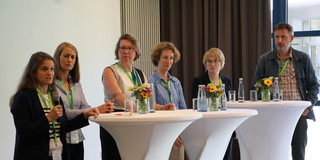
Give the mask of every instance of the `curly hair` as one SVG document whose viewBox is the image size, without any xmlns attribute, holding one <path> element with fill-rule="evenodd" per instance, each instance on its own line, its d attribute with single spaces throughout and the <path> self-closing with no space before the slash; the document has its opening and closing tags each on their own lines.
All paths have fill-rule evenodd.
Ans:
<svg viewBox="0 0 320 160">
<path fill-rule="evenodd" d="M 167 50 L 172 50 L 172 51 L 174 54 L 174 63 L 178 62 L 180 59 L 180 53 L 176 47 L 175 47 L 173 43 L 169 42 L 161 42 L 155 46 L 152 51 L 151 58 L 153 64 L 157 67 L 162 53 L 162 51 Z"/>
</svg>

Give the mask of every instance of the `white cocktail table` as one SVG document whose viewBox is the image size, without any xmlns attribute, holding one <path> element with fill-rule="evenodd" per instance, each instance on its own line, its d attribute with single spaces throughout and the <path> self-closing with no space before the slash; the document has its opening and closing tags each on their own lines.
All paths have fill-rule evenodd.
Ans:
<svg viewBox="0 0 320 160">
<path fill-rule="evenodd" d="M 181 137 L 188 156 L 189 160 L 222 160 L 224 156 L 232 134 L 235 129 L 245 120 L 252 116 L 257 115 L 257 111 L 249 109 L 229 109 L 225 111 L 208 112 L 197 112 L 203 114 L 203 117 L 197 120 L 190 125 L 181 133 Z M 189 111 L 190 112 L 196 112 L 198 111 Z"/>
<path fill-rule="evenodd" d="M 292 136 L 297 122 L 302 113 L 304 109 L 312 104 L 308 101 L 292 101 L 270 102 L 250 102 L 246 101 L 245 103 L 231 102 L 228 103 L 228 108 L 255 109 L 258 111 L 258 115 L 251 118 L 246 121 L 239 126 L 236 130 L 238 136 L 240 148 L 241 159 L 246 160 L 287 160 L 291 159 L 290 152 Z"/>
<path fill-rule="evenodd" d="M 89 120 L 96 122 L 108 131 L 112 135 L 116 142 L 122 159 L 125 160 L 142 160 L 146 159 L 151 160 L 167 160 L 169 157 L 172 145 L 181 132 L 189 125 L 194 121 L 202 117 L 202 114 L 197 112 L 171 111 L 156 111 L 155 113 L 143 114 L 134 114 L 131 116 L 124 113 L 119 112 L 108 114 L 101 114 L 97 117 L 89 117 Z M 116 115 L 121 114 L 123 115 Z"/>
</svg>

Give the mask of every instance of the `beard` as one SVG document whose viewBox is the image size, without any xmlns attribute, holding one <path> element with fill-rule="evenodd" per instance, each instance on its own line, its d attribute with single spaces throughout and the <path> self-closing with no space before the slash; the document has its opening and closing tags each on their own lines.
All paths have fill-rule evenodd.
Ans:
<svg viewBox="0 0 320 160">
<path fill-rule="evenodd" d="M 288 45 L 283 47 L 279 47 L 281 46 L 277 45 L 277 50 L 281 52 L 283 52 L 287 50 L 290 46 L 291 45 Z"/>
</svg>

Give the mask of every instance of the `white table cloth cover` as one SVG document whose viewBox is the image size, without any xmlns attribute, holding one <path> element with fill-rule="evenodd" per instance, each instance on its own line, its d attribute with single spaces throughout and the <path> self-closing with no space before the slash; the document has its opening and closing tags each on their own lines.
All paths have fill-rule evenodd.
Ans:
<svg viewBox="0 0 320 160">
<path fill-rule="evenodd" d="M 232 102 L 228 103 L 228 108 L 240 108 L 255 109 L 258 111 L 258 115 L 251 118 L 246 121 L 239 126 L 236 130 L 238 136 L 239 142 L 241 159 L 246 160 L 291 160 L 291 155 L 290 150 L 292 137 L 296 124 L 304 109 L 312 104 L 308 101 L 292 101 L 270 102 L 251 102 L 247 101 L 244 103 Z"/>
<path fill-rule="evenodd" d="M 89 117 L 89 121 L 90 120 L 97 123 L 107 130 L 114 138 L 118 146 L 119 151 L 122 159 L 125 160 L 163 160 L 168 159 L 170 154 L 171 148 L 174 142 L 181 132 L 189 125 L 194 121 L 202 117 L 202 114 L 195 112 L 169 111 L 156 111 L 155 113 L 145 114 L 134 114 L 131 116 L 127 115 L 127 113 L 120 112 L 108 114 L 101 114 L 97 117 Z M 116 115 L 121 114 L 123 115 Z"/>
<path fill-rule="evenodd" d="M 181 133 L 181 137 L 185 147 L 187 155 L 190 160 L 222 160 L 233 132 L 241 123 L 250 117 L 257 114 L 257 110 L 245 109 L 229 109 L 225 111 L 207 112 L 200 112 L 203 116 L 202 118 L 197 120 L 190 125 Z"/>
</svg>

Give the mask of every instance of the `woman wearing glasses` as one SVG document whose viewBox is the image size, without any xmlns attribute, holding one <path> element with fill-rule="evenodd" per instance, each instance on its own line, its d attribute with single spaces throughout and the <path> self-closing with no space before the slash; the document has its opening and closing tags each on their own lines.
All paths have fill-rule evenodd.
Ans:
<svg viewBox="0 0 320 160">
<path fill-rule="evenodd" d="M 104 69 L 103 74 L 102 80 L 104 87 L 105 99 L 110 100 L 114 99 L 114 111 L 124 111 L 124 101 L 129 99 L 132 93 L 129 91 L 129 87 L 137 86 L 139 84 L 146 83 L 147 81 L 145 75 L 142 71 L 138 69 L 133 67 L 133 62 L 138 59 L 141 54 L 140 49 L 138 42 L 134 36 L 127 34 L 123 34 L 119 39 L 116 45 L 115 52 L 116 59 L 120 61 Z M 116 160 L 121 159 L 118 149 L 114 140 L 112 136 L 104 129 L 100 126 L 100 134 L 102 154 L 102 160 Z M 162 106 L 156 105 L 156 109 L 162 108 L 167 109 L 171 106 Z"/>
<path fill-rule="evenodd" d="M 203 63 L 207 71 L 202 75 L 193 79 L 192 86 L 191 97 L 193 98 L 197 98 L 198 90 L 198 85 L 206 85 L 210 83 L 213 83 L 214 85 L 225 84 L 225 92 L 228 93 L 228 91 L 232 89 L 232 84 L 231 79 L 220 74 L 220 70 L 223 69 L 225 62 L 225 58 L 222 51 L 220 49 L 216 48 L 211 48 L 204 54 L 203 59 Z M 223 160 L 229 160 L 231 155 L 232 141 L 232 139 L 231 139 L 225 155 Z"/>
<path fill-rule="evenodd" d="M 120 37 L 116 45 L 115 52 L 115 59 L 119 61 L 112 65 L 105 68 L 103 72 L 102 83 L 103 81 L 104 89 L 105 100 L 114 100 L 114 112 L 124 111 L 124 101 L 128 99 L 131 95 L 131 92 L 128 90 L 129 88 L 146 82 L 146 78 L 143 72 L 138 69 L 133 67 L 133 62 L 139 58 L 141 54 L 140 49 L 138 42 L 134 36 L 128 34 L 124 34 L 120 36 Z M 115 141 L 113 138 L 104 128 L 100 127 L 100 135 L 102 155 L 102 160 L 121 160 L 120 154 Z"/>
</svg>

